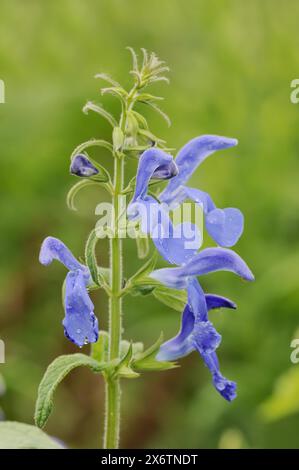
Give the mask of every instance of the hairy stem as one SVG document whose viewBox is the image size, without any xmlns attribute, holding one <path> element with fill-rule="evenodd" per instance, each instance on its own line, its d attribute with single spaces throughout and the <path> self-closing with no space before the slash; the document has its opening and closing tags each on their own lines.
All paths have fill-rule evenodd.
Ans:
<svg viewBox="0 0 299 470">
<path fill-rule="evenodd" d="M 119 196 L 123 188 L 123 158 L 115 157 L 114 182 L 114 192 L 112 201 L 114 209 L 114 233 L 110 240 L 110 257 L 111 279 L 111 295 L 109 301 L 110 314 L 109 335 L 109 360 L 119 358 L 122 323 L 122 299 L 120 294 L 122 286 L 122 240 L 119 235 Z M 120 386 L 118 378 L 108 378 L 106 384 L 106 417 L 104 443 L 104 448 L 114 449 L 118 447 L 120 423 Z"/>
<path fill-rule="evenodd" d="M 114 209 L 114 232 L 113 236 L 110 240 L 110 257 L 111 279 L 111 293 L 109 301 L 110 312 L 109 325 L 109 359 L 112 360 L 118 358 L 120 353 L 120 345 L 122 330 L 122 302 L 121 293 L 123 280 L 122 273 L 122 241 L 119 231 L 119 220 L 122 209 L 120 206 L 120 200 L 123 189 L 124 169 L 124 153 L 115 153 L 114 178 L 114 186 L 112 202 Z M 121 392 L 119 378 L 109 377 L 106 382 L 106 402 L 104 448 L 114 449 L 118 448 L 120 428 L 120 404 Z M 128 116 L 128 112 L 133 108 L 138 90 L 138 86 L 136 84 L 130 92 L 122 111 L 119 126 L 125 135 L 126 131 Z"/>
</svg>

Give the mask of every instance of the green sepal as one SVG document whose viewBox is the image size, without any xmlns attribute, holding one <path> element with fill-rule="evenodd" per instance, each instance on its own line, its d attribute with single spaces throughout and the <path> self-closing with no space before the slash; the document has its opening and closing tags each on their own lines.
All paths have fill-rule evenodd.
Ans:
<svg viewBox="0 0 299 470">
<path fill-rule="evenodd" d="M 153 109 L 155 111 L 164 119 L 168 126 L 169 128 L 171 125 L 171 121 L 169 117 L 157 104 L 152 101 L 148 100 L 144 100 L 146 101 L 139 101 L 147 105 Z"/>
<path fill-rule="evenodd" d="M 138 134 L 139 134 L 143 137 L 145 137 L 148 141 L 159 144 L 165 144 L 166 142 L 166 141 L 160 138 L 159 138 L 150 131 L 146 129 L 143 129 L 139 128 L 138 130 Z"/>
<path fill-rule="evenodd" d="M 112 134 L 113 146 L 114 149 L 117 153 L 123 146 L 125 137 L 121 128 L 119 127 L 115 127 Z"/>
<path fill-rule="evenodd" d="M 114 87 L 121 87 L 121 85 L 111 77 L 110 76 L 109 74 L 105 73 L 102 72 L 95 75 L 94 78 L 99 79 L 101 79 L 107 82 Z"/>
<path fill-rule="evenodd" d="M 159 361 L 155 358 L 158 352 L 163 341 L 163 334 L 162 332 L 157 341 L 150 347 L 142 353 L 137 354 L 133 360 L 131 366 L 136 372 L 147 371 L 159 371 L 172 369 L 178 367 L 178 364 L 174 362 L 164 361 Z"/>
<path fill-rule="evenodd" d="M 132 110 L 132 112 L 137 120 L 139 125 L 144 129 L 148 129 L 149 127 L 146 118 L 141 114 L 134 110 Z"/>
<path fill-rule="evenodd" d="M 100 363 L 106 363 L 108 362 L 109 350 L 109 335 L 107 331 L 102 330 L 99 333 L 99 335 L 98 339 L 96 343 L 92 343 L 91 348 L 91 354 L 90 354 L 92 358 Z"/>
<path fill-rule="evenodd" d="M 85 104 L 83 108 L 83 111 L 86 115 L 91 110 L 95 112 L 100 115 L 109 122 L 112 127 L 116 127 L 117 126 L 117 122 L 115 118 L 106 110 L 101 106 L 90 101 Z"/>
<path fill-rule="evenodd" d="M 87 148 L 97 146 L 102 147 L 108 150 L 112 153 L 113 151 L 113 146 L 108 142 L 104 140 L 100 139 L 91 139 L 87 141 L 82 143 L 75 148 L 71 155 L 70 159 L 72 160 L 74 156 L 83 152 Z"/>
<path fill-rule="evenodd" d="M 131 342 L 128 349 L 126 353 L 120 361 L 115 368 L 113 373 L 113 377 L 117 376 L 119 377 L 132 379 L 130 378 L 136 378 L 140 375 L 131 368 L 131 364 L 133 356 L 133 346 Z"/>
<path fill-rule="evenodd" d="M 149 240 L 147 236 L 143 234 L 138 234 L 136 238 L 137 254 L 139 259 L 143 259 L 147 257 L 149 252 Z"/>
<path fill-rule="evenodd" d="M 119 99 L 124 106 L 125 103 L 128 95 L 127 92 L 120 86 L 115 86 L 111 87 L 101 88 L 101 93 L 102 95 L 106 94 L 110 94 L 115 97 Z"/>
<path fill-rule="evenodd" d="M 122 340 L 120 346 L 121 356 L 122 356 L 126 355 L 130 347 L 131 344 L 132 346 L 133 356 L 143 352 L 144 350 L 144 346 L 142 342 L 137 342 L 133 343 L 126 340 Z"/>
<path fill-rule="evenodd" d="M 111 269 L 109 268 L 102 267 L 98 267 L 98 276 L 100 284 L 100 285 L 104 286 L 109 287 L 110 281 L 110 277 Z"/>
<path fill-rule="evenodd" d="M 127 124 L 126 135 L 135 139 L 139 130 L 139 127 L 138 122 L 134 114 L 130 111 L 127 115 Z"/>
<path fill-rule="evenodd" d="M 181 290 L 171 289 L 162 285 L 162 284 L 154 288 L 153 293 L 154 297 L 161 302 L 177 311 L 182 312 L 184 309 L 187 302 L 187 295 L 185 291 Z"/>
<path fill-rule="evenodd" d="M 140 93 L 137 97 L 136 101 L 139 101 L 144 103 L 147 102 L 151 102 L 160 101 L 164 100 L 164 97 L 162 97 L 154 95 L 147 93 Z"/>
<path fill-rule="evenodd" d="M 96 182 L 91 180 L 86 179 L 82 179 L 70 188 L 67 195 L 66 200 L 67 205 L 70 210 L 76 211 L 77 209 L 74 203 L 75 198 L 78 192 L 82 189 L 89 186 L 96 184 Z"/>
<path fill-rule="evenodd" d="M 150 293 L 153 288 L 157 285 L 157 281 L 148 277 L 149 274 L 154 270 L 158 257 L 157 251 L 155 252 L 140 269 L 127 281 L 125 289 L 136 295 L 139 293 L 144 295 L 144 293 Z"/>
<path fill-rule="evenodd" d="M 93 229 L 90 234 L 87 240 L 85 247 L 85 263 L 89 269 L 91 276 L 92 280 L 96 286 L 105 288 L 105 289 L 109 288 L 110 276 L 110 269 L 98 266 L 95 252 L 96 250 L 96 245 L 99 239 L 96 233 L 96 229 Z M 90 286 L 91 288 L 94 286 Z"/>
<path fill-rule="evenodd" d="M 94 283 L 99 285 L 98 272 L 98 268 L 97 261 L 95 253 L 96 245 L 99 239 L 96 235 L 96 231 L 93 229 L 90 234 L 86 243 L 85 248 L 85 261 L 87 266 L 88 266 L 92 279 Z"/>
<path fill-rule="evenodd" d="M 87 156 L 90 161 L 95 167 L 98 171 L 99 172 L 95 175 L 88 178 L 92 180 L 101 183 L 105 183 L 110 182 L 111 184 L 111 178 L 109 172 L 100 164 L 95 160 L 93 159 L 88 155 Z"/>
</svg>

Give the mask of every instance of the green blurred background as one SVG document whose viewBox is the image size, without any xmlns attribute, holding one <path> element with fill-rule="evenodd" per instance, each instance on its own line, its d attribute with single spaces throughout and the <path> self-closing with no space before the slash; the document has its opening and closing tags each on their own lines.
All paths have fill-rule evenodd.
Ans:
<svg viewBox="0 0 299 470">
<path fill-rule="evenodd" d="M 153 50 L 170 65 L 171 86 L 157 85 L 153 91 L 165 95 L 164 107 L 174 123 L 169 129 L 155 114 L 147 113 L 153 131 L 167 140 L 169 146 L 178 148 L 191 138 L 206 132 L 239 138 L 239 146 L 209 158 L 194 175 L 192 184 L 209 191 L 220 207 L 237 206 L 245 213 L 245 231 L 236 248 L 257 276 L 255 284 L 245 284 L 229 273 L 219 273 L 202 278 L 205 290 L 228 296 L 237 302 L 239 310 L 213 312 L 212 319 L 224 339 L 219 352 L 223 374 L 238 382 L 238 398 L 230 404 L 221 399 L 211 386 L 209 373 L 195 353 L 182 361 L 181 368 L 163 373 L 147 373 L 139 380 L 123 382 L 122 447 L 216 448 L 221 447 L 299 447 L 299 366 L 290 362 L 290 341 L 299 336 L 299 132 L 299 106 L 290 103 L 290 81 L 299 76 L 298 31 L 299 4 L 294 0 L 253 0 L 249 2 L 206 0 L 126 0 L 0 0 L 0 77 L 6 83 L 6 103 L 0 105 L 1 191 L 0 205 L 1 243 L 0 337 L 6 342 L 6 363 L 0 367 L 6 386 L 0 405 L 7 419 L 32 423 L 38 384 L 46 367 L 57 355 L 76 351 L 76 347 L 64 338 L 61 323 L 63 312 L 59 290 L 66 271 L 57 263 L 46 269 L 38 264 L 39 247 L 46 234 L 60 237 L 78 256 L 83 254 L 84 240 L 95 222 L 94 207 L 106 195 L 99 190 L 82 192 L 77 200 L 78 212 L 69 212 L 64 199 L 74 180 L 68 173 L 69 155 L 76 145 L 92 137 L 111 139 L 109 126 L 99 116 L 82 114 L 81 109 L 88 99 L 102 102 L 113 112 L 119 112 L 117 101 L 99 95 L 100 82 L 93 79 L 95 73 L 105 71 L 129 87 L 130 58 L 126 46 Z M 100 445 L 103 426 L 104 389 L 102 380 L 81 368 L 72 373 L 57 390 L 55 409 L 47 426 L 47 432 L 60 438 L 73 447 L 96 447 Z M 167 338 L 177 332 L 180 315 L 150 297 L 126 299 L 124 321 L 127 339 L 142 340 L 147 346 L 156 340 L 162 329 Z M 102 292 L 92 296 L 103 329 L 107 323 L 107 300 Z M 126 242 L 126 270 L 131 273 L 140 265 L 132 242 Z M 97 256 L 104 267 L 108 263 L 107 244 L 103 241 Z M 96 149 L 92 155 L 111 167 L 109 155 Z M 127 172 L 132 175 L 135 167 L 130 163 Z"/>
</svg>

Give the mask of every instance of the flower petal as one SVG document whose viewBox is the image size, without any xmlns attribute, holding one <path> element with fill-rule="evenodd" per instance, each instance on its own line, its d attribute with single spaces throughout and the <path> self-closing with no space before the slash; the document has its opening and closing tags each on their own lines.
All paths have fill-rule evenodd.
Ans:
<svg viewBox="0 0 299 470">
<path fill-rule="evenodd" d="M 40 250 L 39 259 L 40 263 L 44 265 L 48 265 L 55 259 L 59 261 L 67 267 L 70 271 L 79 269 L 85 271 L 88 269 L 83 265 L 77 261 L 77 260 L 63 242 L 56 238 L 52 237 L 47 237 L 43 242 Z"/>
<path fill-rule="evenodd" d="M 177 191 L 181 185 L 185 184 L 197 167 L 211 154 L 218 150 L 225 149 L 237 145 L 237 140 L 220 136 L 212 135 L 202 135 L 204 136 L 197 137 L 188 142 L 179 152 L 175 160 L 179 170 L 178 175 L 173 178 L 160 196 L 160 200 L 169 204 L 175 197 Z"/>
<path fill-rule="evenodd" d="M 208 322 L 208 311 L 205 294 L 202 288 L 197 279 L 194 277 L 189 279 L 188 280 L 187 292 L 188 294 L 188 303 L 193 313 L 196 321 Z"/>
<path fill-rule="evenodd" d="M 188 277 L 189 276 L 197 276 L 218 271 L 230 271 L 238 275 L 244 279 L 250 281 L 254 280 L 254 276 L 247 265 L 238 254 L 231 250 L 218 247 L 216 248 L 208 248 L 203 250 L 195 256 L 194 256 L 192 260 L 182 267 L 177 274 Z"/>
<path fill-rule="evenodd" d="M 194 347 L 202 354 L 210 354 L 216 350 L 219 345 L 221 341 L 221 336 L 216 330 L 213 325 L 210 321 L 195 321 L 194 328 L 192 335 L 192 339 Z"/>
<path fill-rule="evenodd" d="M 206 216 L 206 227 L 208 232 L 213 239 L 221 246 L 226 247 L 230 247 L 236 244 L 236 243 L 242 234 L 244 226 L 244 218 L 242 212 L 238 209 L 234 208 L 230 208 L 220 209 L 217 208 L 209 212 Z"/>
<path fill-rule="evenodd" d="M 201 354 L 202 357 L 206 365 L 209 369 L 211 373 L 213 378 L 213 382 L 214 386 L 219 393 L 228 401 L 231 401 L 237 397 L 236 390 L 237 386 L 236 383 L 225 378 L 221 373 L 219 369 L 219 365 L 217 356 L 215 352 L 211 354 Z"/>
<path fill-rule="evenodd" d="M 81 177 L 90 177 L 95 175 L 99 173 L 99 171 L 88 158 L 86 155 L 82 154 L 77 154 L 72 160 L 70 168 L 70 172 L 75 175 Z"/>
<path fill-rule="evenodd" d="M 204 214 L 208 214 L 211 211 L 216 208 L 216 207 L 211 197 L 208 193 L 195 188 L 182 187 L 184 188 L 185 196 L 202 206 L 202 207 Z"/>
<path fill-rule="evenodd" d="M 187 283 L 188 279 L 187 278 L 182 270 L 179 266 L 178 268 L 164 268 L 155 270 L 148 276 L 153 279 L 154 279 L 168 287 L 175 289 L 183 289 L 187 288 Z"/>
<path fill-rule="evenodd" d="M 211 272 L 222 271 L 230 271 L 249 281 L 253 281 L 254 277 L 247 264 L 243 261 L 241 257 L 231 250 L 217 247 L 218 248 L 208 248 L 198 253 L 188 262 L 184 266 L 177 268 L 164 268 L 153 271 L 150 275 L 152 278 L 171 288 L 180 289 L 186 288 L 188 284 L 188 278 L 203 275 Z"/>
<path fill-rule="evenodd" d="M 194 350 L 194 347 L 192 343 L 191 334 L 193 330 L 194 322 L 194 315 L 187 304 L 182 315 L 181 327 L 180 331 L 177 336 L 162 344 L 156 357 L 157 360 L 166 361 L 171 361 L 185 356 Z"/>
<path fill-rule="evenodd" d="M 165 233 L 158 233 L 156 226 L 151 235 L 154 243 L 156 247 L 165 260 L 172 264 L 182 265 L 194 257 L 202 243 L 201 235 L 196 225 L 187 222 L 173 226 L 169 217 L 169 230 Z"/>
<path fill-rule="evenodd" d="M 170 179 L 177 175 L 178 173 L 178 169 L 176 164 L 174 160 L 173 160 L 168 164 L 163 164 L 158 167 L 154 172 L 152 176 L 152 179 L 158 179 L 165 180 Z"/>
<path fill-rule="evenodd" d="M 66 337 L 81 348 L 84 344 L 96 342 L 98 338 L 98 321 L 94 314 L 94 306 L 88 294 L 86 286 L 86 280 L 81 270 L 69 272 L 66 278 L 65 303 L 65 316 L 63 323 Z"/>
<path fill-rule="evenodd" d="M 224 297 L 212 294 L 206 294 L 205 297 L 208 310 L 223 308 L 237 309 L 237 305 L 232 301 L 231 300 Z"/>
<path fill-rule="evenodd" d="M 182 187 L 179 196 L 181 202 L 182 200 L 182 191 L 184 191 L 185 198 L 189 198 L 201 206 L 205 215 L 205 222 L 207 230 L 211 237 L 215 240 L 218 245 L 225 247 L 231 247 L 236 243 L 242 234 L 244 226 L 244 218 L 242 213 L 239 209 L 233 208 L 217 209 L 209 194 L 203 191 L 194 188 Z"/>
<path fill-rule="evenodd" d="M 155 175 L 156 179 L 157 178 L 162 180 L 163 174 L 167 179 L 177 174 L 177 168 L 174 162 L 173 157 L 160 149 L 156 148 L 151 148 L 142 153 L 140 158 L 138 166 L 135 191 L 132 201 L 132 203 L 136 201 L 140 198 L 142 199 L 146 196 L 150 179 Z"/>
</svg>

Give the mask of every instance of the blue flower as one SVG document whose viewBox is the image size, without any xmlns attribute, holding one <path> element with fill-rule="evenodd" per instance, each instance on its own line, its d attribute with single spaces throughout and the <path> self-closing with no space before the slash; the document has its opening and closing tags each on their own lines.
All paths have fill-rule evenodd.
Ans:
<svg viewBox="0 0 299 470">
<path fill-rule="evenodd" d="M 162 344 L 156 358 L 162 361 L 170 361 L 178 359 L 187 355 L 193 351 L 197 351 L 201 356 L 205 364 L 211 372 L 213 383 L 216 389 L 226 400 L 231 401 L 236 397 L 236 383 L 227 379 L 221 374 L 217 356 L 215 352 L 221 341 L 221 336 L 216 330 L 208 318 L 208 311 L 214 308 L 226 307 L 235 309 L 236 305 L 231 301 L 223 297 L 210 294 L 205 295 L 197 280 L 193 278 L 188 281 L 188 302 L 183 312 L 182 317 L 181 329 L 177 336 Z"/>
<path fill-rule="evenodd" d="M 198 276 L 218 271 L 230 271 L 249 281 L 254 281 L 254 276 L 247 265 L 238 254 L 229 249 L 217 247 L 215 248 L 208 248 L 203 250 L 196 254 L 182 266 L 174 268 L 164 268 L 153 271 L 150 276 L 156 280 L 171 288 L 178 289 L 183 289 L 187 288 L 189 278 Z"/>
<path fill-rule="evenodd" d="M 132 199 L 128 207 L 127 213 L 130 220 L 141 219 L 145 233 L 150 233 L 153 223 L 151 220 L 160 212 L 159 206 L 156 200 L 152 196 L 148 195 L 148 186 L 151 179 L 159 179 L 163 180 L 172 178 L 177 175 L 178 170 L 172 156 L 160 149 L 154 147 L 144 151 L 140 158 L 137 171 L 135 191 Z M 150 217 L 150 212 L 153 212 L 152 217 Z"/>
<path fill-rule="evenodd" d="M 65 336 L 81 348 L 84 344 L 96 342 L 98 338 L 98 321 L 94 314 L 94 306 L 89 297 L 87 287 L 92 282 L 90 273 L 88 268 L 77 260 L 63 242 L 53 237 L 47 237 L 42 244 L 39 257 L 40 262 L 44 265 L 48 265 L 55 259 L 61 262 L 69 271 L 66 277 L 64 306 L 65 304 L 65 317 L 63 321 Z"/>
<path fill-rule="evenodd" d="M 232 250 L 218 247 L 205 249 L 197 253 L 199 240 L 195 237 L 194 250 L 186 249 L 186 238 L 182 237 L 177 239 L 167 238 L 160 240 L 160 252 L 165 259 L 180 266 L 173 268 L 165 268 L 156 270 L 151 273 L 150 277 L 162 283 L 168 287 L 178 289 L 186 289 L 188 294 L 188 301 L 183 313 L 181 330 L 178 335 L 161 346 L 157 356 L 157 360 L 174 360 L 184 356 L 195 350 L 199 352 L 212 375 L 214 386 L 223 397 L 230 401 L 236 397 L 236 384 L 228 380 L 220 373 L 216 350 L 220 343 L 221 337 L 208 318 L 208 310 L 221 307 L 236 308 L 234 303 L 223 297 L 212 295 L 205 295 L 196 277 L 211 272 L 222 270 L 231 271 L 247 280 L 253 280 L 253 275 L 244 261 Z M 196 234 L 196 229 L 192 228 Z"/>
<path fill-rule="evenodd" d="M 82 154 L 77 154 L 72 160 L 70 168 L 70 172 L 75 175 L 80 177 L 84 177 L 85 178 L 97 175 L 100 172 L 88 158 L 86 155 Z"/>
<path fill-rule="evenodd" d="M 237 140 L 235 139 L 212 135 L 204 135 L 193 139 L 184 146 L 179 152 L 175 161 L 179 170 L 177 175 L 171 180 L 166 188 L 159 196 L 160 201 L 174 207 L 188 198 L 194 201 L 202 206 L 205 217 L 206 227 L 208 232 L 218 245 L 225 247 L 231 247 L 237 242 L 243 232 L 244 220 L 242 213 L 237 208 L 229 208 L 221 209 L 217 208 L 209 194 L 200 190 L 186 187 L 185 184 L 199 165 L 210 155 L 218 150 L 225 149 L 237 145 Z"/>
</svg>

